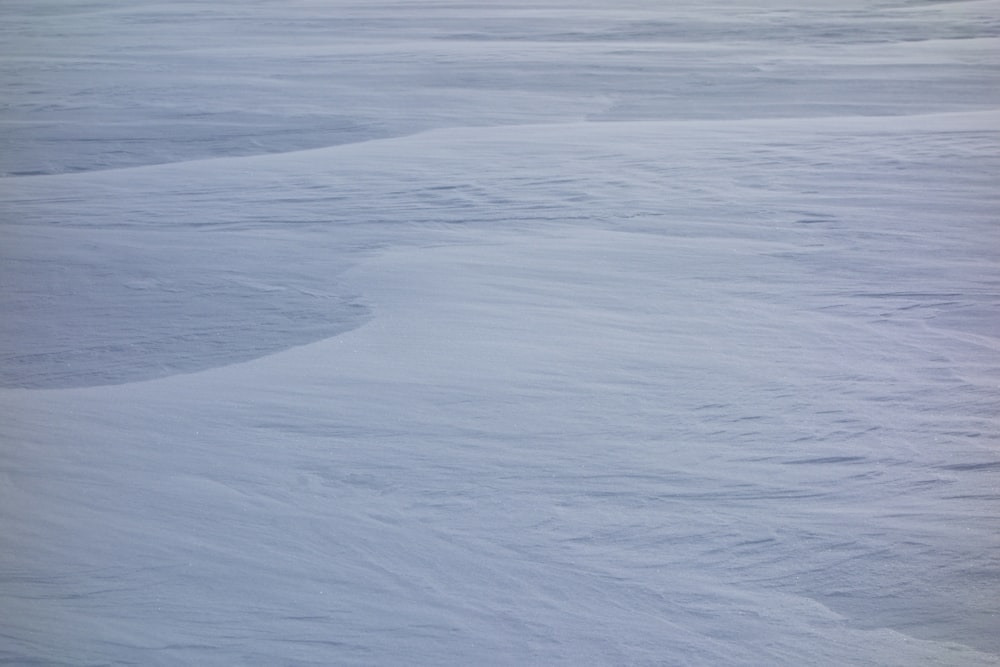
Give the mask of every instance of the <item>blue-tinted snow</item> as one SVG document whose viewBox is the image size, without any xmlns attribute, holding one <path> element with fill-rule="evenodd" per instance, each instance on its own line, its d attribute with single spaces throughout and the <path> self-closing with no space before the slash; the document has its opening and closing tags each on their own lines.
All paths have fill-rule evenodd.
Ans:
<svg viewBox="0 0 1000 667">
<path fill-rule="evenodd" d="M 1000 2 L 628 2 L 509 2 L 500 7 L 454 2 L 31 2 L 4 2 L 0 178 L 0 660 L 11 664 L 1000 665 L 1000 515 L 998 206 Z"/>
</svg>

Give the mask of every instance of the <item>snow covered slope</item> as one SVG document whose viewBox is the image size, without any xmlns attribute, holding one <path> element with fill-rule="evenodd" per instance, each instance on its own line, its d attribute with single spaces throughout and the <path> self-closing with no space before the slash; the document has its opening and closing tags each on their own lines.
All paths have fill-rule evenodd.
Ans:
<svg viewBox="0 0 1000 667">
<path fill-rule="evenodd" d="M 0 313 L 0 661 L 12 664 L 229 665 L 1000 665 L 999 234 L 1000 101 L 997 2 L 657 3 L 507 2 L 501 8 L 455 2 L 42 2 L 4 3 L 2 79 L 12 95 L 0 119 Z"/>
</svg>

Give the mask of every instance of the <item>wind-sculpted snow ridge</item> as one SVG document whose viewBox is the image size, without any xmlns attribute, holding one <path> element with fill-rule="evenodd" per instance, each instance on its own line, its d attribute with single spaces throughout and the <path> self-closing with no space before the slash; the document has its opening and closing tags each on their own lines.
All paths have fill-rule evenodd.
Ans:
<svg viewBox="0 0 1000 667">
<path fill-rule="evenodd" d="M 1000 346 L 996 175 L 1000 170 L 997 2 L 676 0 L 462 2 L 10 0 L 0 8 L 0 74 L 9 93 L 0 112 L 0 172 L 37 175 L 0 178 L 0 664 L 63 665 L 859 665 L 1000 666 L 998 512 Z"/>
<path fill-rule="evenodd" d="M 955 162 L 983 157 L 984 138 L 1000 126 L 997 112 L 971 112 L 891 118 L 844 118 L 737 121 L 640 121 L 435 130 L 408 137 L 254 158 L 231 158 L 21 180 L 0 194 L 5 209 L 18 224 L 7 226 L 2 299 L 5 313 L 0 384 L 13 387 L 53 388 L 129 382 L 238 362 L 340 333 L 366 321 L 363 296 L 340 285 L 339 274 L 373 249 L 387 245 L 429 242 L 442 226 L 539 231 L 550 226 L 598 226 L 665 234 L 779 238 L 788 225 L 803 222 L 838 228 L 843 214 L 810 211 L 818 202 L 809 192 L 851 191 L 833 206 L 852 209 L 896 186 L 904 198 L 908 182 L 868 187 L 843 170 L 864 169 L 876 176 L 902 167 L 907 159 Z M 791 178 L 803 185 L 788 186 L 780 183 Z M 777 214 L 771 199 L 788 210 Z"/>
<path fill-rule="evenodd" d="M 244 344 L 256 334 L 229 306 L 261 314 L 265 296 L 295 291 L 332 305 L 306 321 L 338 313 L 332 291 L 359 296 L 372 313 L 363 327 L 240 364 L 128 385 L 39 392 L 3 389 L 1 522 L 10 545 L 0 559 L 6 615 L 4 659 L 61 662 L 391 664 L 403 657 L 415 664 L 763 664 L 996 665 L 995 507 L 997 356 L 994 223 L 997 132 L 992 115 L 737 123 L 627 122 L 456 129 L 301 153 L 34 179 L 39 193 L 7 199 L 21 225 L 9 227 L 33 279 L 15 285 L 50 285 L 75 265 L 107 272 L 105 283 L 143 296 L 123 313 L 74 314 L 78 342 L 107 324 L 124 345 L 175 324 L 161 315 L 157 292 L 198 293 L 183 280 L 240 284 L 255 295 L 219 291 L 214 314 L 182 310 L 177 320 L 217 326 L 217 336 Z M 135 371 L 157 353 L 143 349 L 122 363 Z M 64 286 L 79 300 L 86 286 L 66 275 Z M 274 321 L 297 323 L 279 298 Z"/>
<path fill-rule="evenodd" d="M 746 2 L 607 3 L 554 0 L 470 6 L 466 3 L 396 3 L 389 10 L 374 2 L 297 3 L 214 1 L 210 9 L 195 3 L 23 0 L 3 3 L 1 77 L 6 94 L 0 120 L 0 175 L 17 176 L 87 171 L 215 157 L 266 154 L 405 135 L 432 128 L 584 120 L 736 118 L 844 115 L 887 115 L 994 107 L 1000 102 L 996 77 L 997 3 L 828 3 Z"/>
<path fill-rule="evenodd" d="M 990 567 L 988 499 L 977 497 L 991 482 L 972 470 L 935 470 L 932 461 L 980 458 L 944 422 L 930 428 L 926 414 L 948 407 L 947 379 L 937 392 L 895 373 L 925 374 L 926 355 L 908 344 L 897 350 L 877 344 L 877 325 L 848 317 L 816 321 L 792 298 L 767 304 L 744 294 L 783 269 L 773 243 L 586 230 L 555 235 L 496 234 L 485 243 L 393 250 L 353 271 L 351 279 L 366 286 L 381 316 L 361 330 L 245 365 L 140 385 L 48 394 L 42 402 L 19 391 L 2 396 L 16 418 L 4 428 L 18 447 L 6 456 L 13 479 L 44 464 L 47 476 L 4 488 L 7 535 L 23 544 L 46 535 L 43 562 L 5 553 L 13 656 L 201 663 L 266 662 L 385 664 L 402 655 L 422 664 L 542 662 L 548 664 L 997 664 L 996 658 L 955 644 L 918 640 L 884 626 L 949 635 L 995 601 L 978 588 Z M 71 457 L 59 444 L 67 437 L 53 417 L 74 414 Z M 31 521 L 13 521 L 17 509 L 31 505 Z M 837 366 L 843 377 L 820 376 Z"/>
<path fill-rule="evenodd" d="M 793 129 L 838 131 L 871 130 L 885 127 L 886 116 L 849 115 L 835 114 L 814 116 L 689 119 L 645 119 L 617 120 L 607 117 L 573 120 L 508 124 L 460 125 L 420 130 L 405 135 L 358 139 L 336 144 L 247 155 L 200 157 L 177 161 L 116 167 L 95 170 L 14 176 L 4 189 L 11 193 L 29 194 L 44 191 L 51 183 L 74 182 L 86 186 L 89 172 L 115 171 L 114 179 L 121 173 L 140 175 L 149 172 L 149 178 L 185 178 L 184 171 L 212 168 L 212 163 L 217 163 L 217 170 L 227 169 L 239 173 L 261 169 L 270 170 L 282 167 L 285 159 L 296 160 L 300 157 L 320 159 L 341 160 L 353 155 L 358 147 L 364 153 L 368 144 L 382 146 L 375 151 L 382 153 L 395 150 L 408 151 L 411 138 L 423 135 L 448 143 L 464 139 L 503 137 L 515 138 L 522 133 L 551 132 L 557 135 L 562 128 L 587 127 L 601 133 L 601 126 L 635 128 L 661 128 L 665 131 L 681 131 L 685 129 L 742 133 L 773 129 Z M 990 131 L 1000 129 L 1000 107 L 973 111 L 959 111 L 892 115 L 893 127 L 897 132 L 909 127 L 918 131 L 938 130 L 945 132 Z M 94 183 L 105 183 L 109 178 L 99 173 Z M 337 153 L 343 150 L 349 151 L 342 156 Z M 334 151 L 329 155 L 320 155 L 328 151 Z"/>
</svg>

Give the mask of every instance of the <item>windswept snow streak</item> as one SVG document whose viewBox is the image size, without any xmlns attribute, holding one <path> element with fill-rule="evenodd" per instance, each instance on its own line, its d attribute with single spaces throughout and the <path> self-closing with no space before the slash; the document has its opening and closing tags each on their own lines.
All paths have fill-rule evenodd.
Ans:
<svg viewBox="0 0 1000 667">
<path fill-rule="evenodd" d="M 611 9 L 574 3 L 504 3 L 503 9 L 446 2 L 125 3 L 5 3 L 11 55 L 2 68 L 16 93 L 6 111 L 0 203 L 0 661 L 13 664 L 568 665 L 998 665 L 1000 309 L 997 224 L 1000 143 L 994 2 L 774 3 L 632 3 Z"/>
</svg>

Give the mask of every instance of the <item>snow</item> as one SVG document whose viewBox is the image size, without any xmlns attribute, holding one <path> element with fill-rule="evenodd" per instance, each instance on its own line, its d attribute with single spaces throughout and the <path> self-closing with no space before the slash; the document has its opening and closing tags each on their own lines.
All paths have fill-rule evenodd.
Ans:
<svg viewBox="0 0 1000 667">
<path fill-rule="evenodd" d="M 147 2 L 5 2 L 0 200 L 0 660 L 11 664 L 566 665 L 1000 665 L 1000 515 L 998 201 L 1000 89 L 996 84 L 1000 2 L 809 2 L 508 2 L 499 7 L 455 2 Z"/>
</svg>

